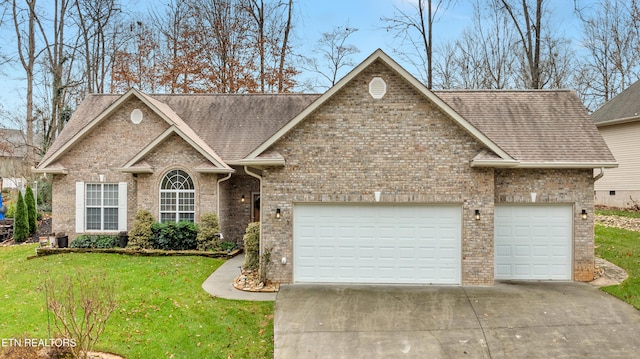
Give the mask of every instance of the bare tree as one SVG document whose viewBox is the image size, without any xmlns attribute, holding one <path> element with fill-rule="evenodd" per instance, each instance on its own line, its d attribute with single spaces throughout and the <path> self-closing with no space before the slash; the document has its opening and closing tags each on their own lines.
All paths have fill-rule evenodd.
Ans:
<svg viewBox="0 0 640 359">
<path fill-rule="evenodd" d="M 494 6 L 498 9 L 508 14 L 518 34 L 525 59 L 528 68 L 526 74 L 530 77 L 527 86 L 531 88 L 537 89 L 541 88 L 540 79 L 541 72 L 540 65 L 540 52 L 542 27 L 543 7 L 544 0 L 535 0 L 535 8 L 531 8 L 529 4 L 524 0 L 519 6 L 516 1 L 502 0 L 494 0 Z"/>
<path fill-rule="evenodd" d="M 205 58 L 202 53 L 202 34 L 197 31 L 194 19 L 197 15 L 193 13 L 193 9 L 186 1 L 172 0 L 166 6 L 163 13 L 154 13 L 152 19 L 155 30 L 159 35 L 159 43 L 158 52 L 160 84 L 164 85 L 164 90 L 171 93 L 199 93 L 204 91 L 207 87 L 202 75 L 206 66 Z"/>
<path fill-rule="evenodd" d="M 583 45 L 588 55 L 581 59 L 576 82 L 586 105 L 593 110 L 612 98 L 627 87 L 638 78 L 638 69 L 639 61 L 637 55 L 639 35 L 638 37 L 638 26 L 640 26 L 640 19 L 635 15 L 638 13 L 637 2 L 632 2 L 620 0 L 602 0 L 594 4 L 589 4 L 589 8 L 585 8 L 576 3 L 576 12 L 583 23 Z"/>
<path fill-rule="evenodd" d="M 359 30 L 355 28 L 346 26 L 344 27 L 336 27 L 330 32 L 323 33 L 318 41 L 313 53 L 320 57 L 303 57 L 304 66 L 307 70 L 319 75 L 327 81 L 329 85 L 320 85 L 320 87 L 328 88 L 334 85 L 337 81 L 342 69 L 346 67 L 350 68 L 355 65 L 350 57 L 360 51 L 355 45 L 347 44 L 348 37 Z"/>
<path fill-rule="evenodd" d="M 500 12 L 483 12 L 478 1 L 474 5 L 474 21 L 472 26 L 464 30 L 461 38 L 453 44 L 443 48 L 442 61 L 436 62 L 436 75 L 440 82 L 437 87 L 446 88 L 483 88 L 500 89 L 514 87 L 514 77 L 516 70 L 514 66 L 514 52 L 512 48 L 515 41 L 513 33 L 507 23 L 508 19 Z"/>
<path fill-rule="evenodd" d="M 250 39 L 250 20 L 249 15 L 236 0 L 192 0 L 192 5 L 199 16 L 196 20 L 200 32 L 207 35 L 203 37 L 203 46 L 208 66 L 206 73 L 210 86 L 209 91 L 223 93 L 256 92 L 259 87 L 255 77 L 255 61 L 256 54 L 251 50 L 255 49 Z"/>
<path fill-rule="evenodd" d="M 113 62 L 111 85 L 111 92 L 122 92 L 127 90 L 132 87 L 153 93 L 161 86 L 160 81 L 158 58 L 158 37 L 152 28 L 145 19 L 132 22 L 127 26 L 127 30 L 125 45 L 121 48 L 116 50 Z"/>
<path fill-rule="evenodd" d="M 496 11 L 500 11 L 507 15 L 516 34 L 518 40 L 514 49 L 519 55 L 522 64 L 520 74 L 522 86 L 535 89 L 550 87 L 562 86 L 567 80 L 568 76 L 567 69 L 570 52 L 568 45 L 569 42 L 558 33 L 553 32 L 549 21 L 550 13 L 546 9 L 546 0 L 537 0 L 533 1 L 521 0 L 491 0 Z"/>
<path fill-rule="evenodd" d="M 82 53 L 85 62 L 84 67 L 84 72 L 85 86 L 88 93 L 104 93 L 108 74 L 110 70 L 112 60 L 111 53 L 111 48 L 116 45 L 112 41 L 117 31 L 117 27 L 113 26 L 115 20 L 121 9 L 117 6 L 117 0 L 76 0 L 75 3 L 77 14 L 77 24 L 82 40 Z"/>
<path fill-rule="evenodd" d="M 395 6 L 396 11 L 393 17 L 382 17 L 381 20 L 387 24 L 384 28 L 395 33 L 395 36 L 400 42 L 398 49 L 404 49 L 407 45 L 412 50 L 399 50 L 399 55 L 413 65 L 420 74 L 429 89 L 433 88 L 433 67 L 434 63 L 433 50 L 433 26 L 437 19 L 438 14 L 449 6 L 453 1 L 449 0 L 418 0 L 411 11 L 402 10 L 399 6 Z"/>
<path fill-rule="evenodd" d="M 16 34 L 19 59 L 26 75 L 27 88 L 26 99 L 26 115 L 25 115 L 27 143 L 28 150 L 26 158 L 28 163 L 35 163 L 34 138 L 33 95 L 33 91 L 36 54 L 35 36 L 36 18 L 36 0 L 25 0 L 27 8 L 23 9 L 18 8 L 16 0 L 13 0 L 12 7 L 14 26 Z M 26 22 L 26 32 L 22 27 L 24 22 Z"/>
<path fill-rule="evenodd" d="M 292 78 L 295 73 L 287 64 L 290 54 L 289 34 L 292 28 L 293 0 L 282 1 L 278 0 L 271 1 L 257 0 L 239 0 L 243 7 L 249 14 L 255 26 L 248 28 L 253 35 L 259 56 L 258 61 L 258 70 L 259 92 L 282 92 L 293 86 Z"/>
</svg>

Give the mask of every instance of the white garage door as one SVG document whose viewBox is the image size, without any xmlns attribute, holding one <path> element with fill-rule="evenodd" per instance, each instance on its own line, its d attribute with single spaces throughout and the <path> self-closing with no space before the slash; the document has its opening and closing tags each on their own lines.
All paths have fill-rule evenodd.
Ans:
<svg viewBox="0 0 640 359">
<path fill-rule="evenodd" d="M 495 205 L 495 279 L 572 280 L 572 206 L 555 206 L 537 205 L 533 206 Z"/>
<path fill-rule="evenodd" d="M 294 206 L 294 282 L 390 283 L 416 283 L 459 284 L 461 276 L 461 206 L 418 206 L 310 204 L 299 204 Z"/>
</svg>

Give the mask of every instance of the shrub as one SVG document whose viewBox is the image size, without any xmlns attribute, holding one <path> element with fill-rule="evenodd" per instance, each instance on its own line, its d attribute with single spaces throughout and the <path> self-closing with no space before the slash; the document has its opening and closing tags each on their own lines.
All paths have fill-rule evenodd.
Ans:
<svg viewBox="0 0 640 359">
<path fill-rule="evenodd" d="M 238 248 L 238 246 L 236 242 L 228 241 L 223 241 L 225 242 L 220 242 L 219 247 L 219 249 L 223 251 L 230 252 Z"/>
<path fill-rule="evenodd" d="M 152 214 L 147 210 L 142 209 L 137 211 L 134 220 L 132 229 L 129 232 L 129 238 L 128 247 L 139 248 L 151 248 L 152 229 L 151 228 L 154 222 Z"/>
<path fill-rule="evenodd" d="M 152 232 L 152 247 L 156 249 L 169 250 L 193 250 L 197 249 L 197 238 L 198 229 L 195 223 L 186 221 L 182 221 L 177 223 L 173 222 L 159 223 L 154 223 L 151 228 Z"/>
<path fill-rule="evenodd" d="M 15 217 L 16 207 L 16 202 L 11 200 L 7 206 L 7 209 L 5 215 L 6 218 L 13 218 Z"/>
<path fill-rule="evenodd" d="M 220 232 L 220 228 L 217 214 L 213 213 L 207 213 L 202 215 L 197 236 L 197 249 L 203 251 L 207 251 L 217 249 L 219 246 L 220 238 L 219 234 Z"/>
<path fill-rule="evenodd" d="M 260 226 L 259 222 L 253 222 L 248 224 L 245 235 L 243 237 L 245 245 L 245 259 L 242 268 L 248 270 L 254 270 L 258 269 L 259 261 L 259 248 Z"/>
<path fill-rule="evenodd" d="M 32 189 L 29 184 L 26 187 L 24 199 L 27 209 L 28 217 L 29 233 L 32 234 L 36 233 L 37 229 L 37 215 L 36 204 L 34 194 Z"/>
<path fill-rule="evenodd" d="M 18 197 L 16 207 L 16 211 L 14 219 L 14 240 L 19 243 L 26 241 L 29 236 L 29 231 L 28 214 L 26 205 L 22 195 L 19 190 Z"/>
<path fill-rule="evenodd" d="M 118 237 L 114 235 L 80 235 L 70 243 L 70 248 L 115 248 L 118 244 Z"/>
<path fill-rule="evenodd" d="M 42 179 L 37 181 L 37 200 L 38 204 L 43 211 L 51 211 L 52 196 L 52 192 L 51 181 L 48 179 Z"/>
<path fill-rule="evenodd" d="M 48 309 L 53 313 L 54 324 L 64 337 L 73 339 L 76 346 L 70 346 L 73 358 L 86 358 L 88 352 L 92 351 L 105 329 L 107 322 L 117 305 L 116 298 L 113 293 L 117 292 L 104 275 L 97 277 L 77 274 L 73 276 L 68 276 L 55 280 L 48 278 L 45 282 L 45 289 Z"/>
</svg>

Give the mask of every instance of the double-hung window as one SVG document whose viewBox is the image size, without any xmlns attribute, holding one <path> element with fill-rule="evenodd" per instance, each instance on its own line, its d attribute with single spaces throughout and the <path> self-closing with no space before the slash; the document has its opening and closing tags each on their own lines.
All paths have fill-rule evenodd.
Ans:
<svg viewBox="0 0 640 359">
<path fill-rule="evenodd" d="M 127 182 L 115 183 L 92 183 L 76 182 L 76 232 L 81 233 L 87 231 L 104 232 L 125 231 L 127 228 Z"/>
<path fill-rule="evenodd" d="M 113 230 L 114 231 L 118 230 L 118 184 L 94 183 L 88 183 L 86 186 L 86 196 L 85 194 L 86 210 L 85 212 L 86 222 L 85 226 L 86 230 L 107 231 Z"/>
</svg>

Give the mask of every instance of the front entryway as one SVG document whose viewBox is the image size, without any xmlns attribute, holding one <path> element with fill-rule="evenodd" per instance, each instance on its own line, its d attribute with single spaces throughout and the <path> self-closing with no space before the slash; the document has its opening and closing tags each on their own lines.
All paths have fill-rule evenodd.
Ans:
<svg viewBox="0 0 640 359">
<path fill-rule="evenodd" d="M 572 212 L 572 205 L 495 205 L 495 279 L 500 280 L 572 280 Z"/>
<path fill-rule="evenodd" d="M 294 209 L 294 282 L 355 283 L 386 283 L 461 284 L 461 205 L 399 205 L 357 204 L 295 204 Z"/>
</svg>

